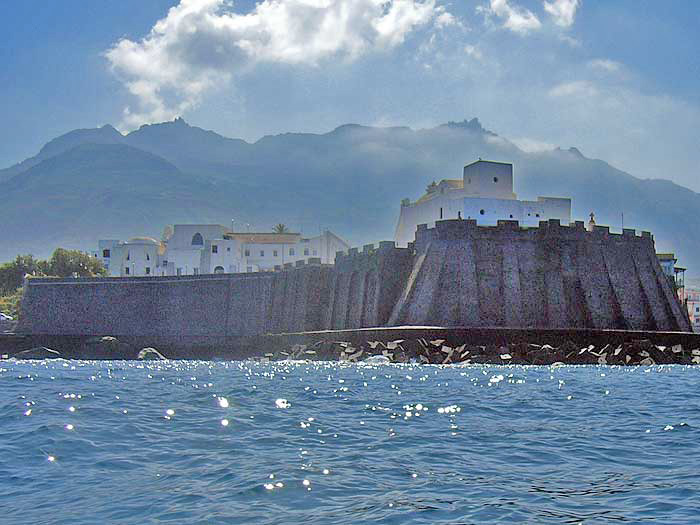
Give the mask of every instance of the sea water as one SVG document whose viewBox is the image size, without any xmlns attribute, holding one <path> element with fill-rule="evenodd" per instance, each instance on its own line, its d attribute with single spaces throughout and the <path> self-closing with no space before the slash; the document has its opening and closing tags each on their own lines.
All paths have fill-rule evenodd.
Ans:
<svg viewBox="0 0 700 525">
<path fill-rule="evenodd" d="M 361 365 L 298 362 L 280 363 L 178 361 L 148 362 L 4 361 L 0 366 L 0 523 L 302 523 L 306 524 L 387 523 L 700 523 L 700 368 L 676 366 L 632 367 L 593 367 Z"/>
</svg>

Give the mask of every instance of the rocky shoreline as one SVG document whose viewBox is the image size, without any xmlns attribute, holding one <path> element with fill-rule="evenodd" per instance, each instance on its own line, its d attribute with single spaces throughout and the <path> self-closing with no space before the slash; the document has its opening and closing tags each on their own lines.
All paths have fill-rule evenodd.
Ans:
<svg viewBox="0 0 700 525">
<path fill-rule="evenodd" d="M 366 337 L 355 337 L 350 341 L 322 339 L 314 341 L 308 335 L 303 343 L 286 337 L 268 336 L 243 340 L 229 344 L 182 348 L 175 346 L 154 344 L 147 346 L 109 336 L 100 336 L 73 342 L 49 341 L 29 347 L 25 346 L 2 352 L 2 359 L 48 359 L 52 358 L 116 360 L 175 359 L 286 361 L 294 360 L 381 363 L 450 364 L 496 364 L 541 365 L 562 364 L 644 366 L 663 364 L 700 365 L 700 344 L 695 348 L 677 343 L 666 346 L 658 344 L 649 339 L 603 342 L 595 339 L 595 344 L 565 340 L 557 345 L 539 344 L 522 341 L 499 344 L 474 344 L 474 341 L 456 344 L 454 339 L 415 337 L 391 340 Z"/>
<path fill-rule="evenodd" d="M 582 347 L 569 341 L 556 347 L 529 343 L 517 343 L 506 346 L 461 344 L 457 346 L 449 346 L 444 339 L 429 340 L 419 338 L 407 340 L 402 339 L 391 341 L 367 341 L 365 345 L 354 346 L 350 343 L 339 341 L 320 341 L 312 345 L 297 344 L 283 350 L 265 353 L 263 359 L 271 361 L 290 360 L 309 360 L 355 362 L 417 363 L 422 364 L 506 364 L 529 365 L 574 364 L 645 366 L 660 364 L 676 364 L 685 365 L 700 364 L 700 349 L 685 349 L 682 345 L 666 346 L 656 345 L 646 339 L 618 344 L 606 344 L 602 346 L 589 345 Z"/>
</svg>

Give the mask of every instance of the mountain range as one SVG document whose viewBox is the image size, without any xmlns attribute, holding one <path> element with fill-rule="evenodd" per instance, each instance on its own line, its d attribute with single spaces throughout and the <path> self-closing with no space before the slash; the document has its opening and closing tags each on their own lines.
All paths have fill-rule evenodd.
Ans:
<svg viewBox="0 0 700 525">
<path fill-rule="evenodd" d="M 346 124 L 324 134 L 288 133 L 264 137 L 253 143 L 227 137 L 189 125 L 183 120 L 147 125 L 125 135 L 111 126 L 71 131 L 48 142 L 36 155 L 0 171 L 0 262 L 24 252 L 45 258 L 58 246 L 93 251 L 98 239 L 122 239 L 145 235 L 159 237 L 167 224 L 217 222 L 242 231 L 270 231 L 277 222 L 310 236 L 328 228 L 355 245 L 392 239 L 402 197 L 418 198 L 433 179 L 460 178 L 463 165 L 480 157 L 514 163 L 516 192 L 520 198 L 533 199 L 539 195 L 572 197 L 572 219 L 587 221 L 590 211 L 595 213 L 597 223 L 611 226 L 612 231 L 620 231 L 624 213 L 624 227 L 653 232 L 658 251 L 673 251 L 692 274 L 700 253 L 700 227 L 692 210 L 700 209 L 700 195 L 665 179 L 639 179 L 600 160 L 587 158 L 574 148 L 529 153 L 483 126 L 476 118 L 419 130 L 402 127 L 383 128 Z"/>
</svg>

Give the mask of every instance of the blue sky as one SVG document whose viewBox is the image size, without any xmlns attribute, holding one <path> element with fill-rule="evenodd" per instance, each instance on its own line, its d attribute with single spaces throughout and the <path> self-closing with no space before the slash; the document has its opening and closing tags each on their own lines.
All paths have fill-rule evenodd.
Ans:
<svg viewBox="0 0 700 525">
<path fill-rule="evenodd" d="M 479 116 L 484 126 L 530 150 L 576 146 L 587 156 L 601 158 L 637 176 L 667 178 L 699 191 L 700 135 L 700 3 L 693 1 L 495 0 L 451 1 L 396 0 L 379 8 L 374 0 L 271 0 L 261 7 L 251 0 L 222 5 L 216 0 L 159 1 L 6 1 L 0 6 L 0 66 L 1 96 L 0 166 L 7 166 L 35 153 L 43 143 L 68 130 L 111 123 L 123 130 L 182 114 L 189 123 L 252 141 L 266 134 L 294 131 L 325 132 L 347 121 L 372 125 L 406 125 L 417 128 Z M 317 8 L 320 3 L 345 15 L 341 22 Z M 143 42 L 160 19 L 160 33 Z"/>
</svg>

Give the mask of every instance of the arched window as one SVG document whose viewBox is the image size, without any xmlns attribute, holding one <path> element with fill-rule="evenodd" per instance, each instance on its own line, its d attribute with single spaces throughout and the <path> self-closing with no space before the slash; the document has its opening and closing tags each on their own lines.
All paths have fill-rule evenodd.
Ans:
<svg viewBox="0 0 700 525">
<path fill-rule="evenodd" d="M 204 244 L 202 235 L 199 233 L 195 233 L 192 238 L 192 242 L 190 243 L 194 246 L 195 245 L 201 246 Z"/>
<path fill-rule="evenodd" d="M 221 266 L 216 266 L 214 269 L 214 274 L 223 274 L 224 272 L 224 268 Z"/>
</svg>

